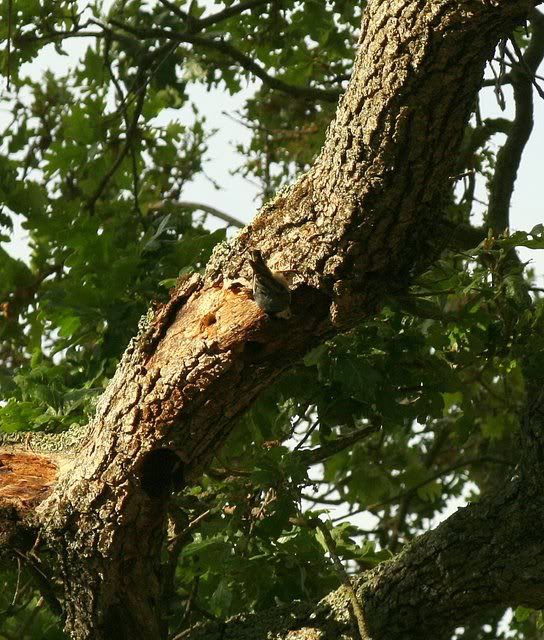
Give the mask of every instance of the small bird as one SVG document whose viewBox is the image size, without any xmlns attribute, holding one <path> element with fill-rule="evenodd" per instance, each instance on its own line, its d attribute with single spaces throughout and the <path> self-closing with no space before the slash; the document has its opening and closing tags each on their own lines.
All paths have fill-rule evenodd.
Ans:
<svg viewBox="0 0 544 640">
<path fill-rule="evenodd" d="M 252 250 L 249 262 L 253 272 L 253 293 L 254 299 L 258 306 L 268 315 L 281 315 L 288 318 L 291 298 L 290 290 L 285 279 L 280 273 L 271 271 L 266 264 L 259 250 Z"/>
</svg>

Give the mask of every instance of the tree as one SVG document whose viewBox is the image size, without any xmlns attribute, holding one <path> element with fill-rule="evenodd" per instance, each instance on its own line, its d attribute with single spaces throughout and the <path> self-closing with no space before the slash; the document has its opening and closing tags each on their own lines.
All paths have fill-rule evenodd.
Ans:
<svg viewBox="0 0 544 640">
<path fill-rule="evenodd" d="M 45 601 L 73 638 L 404 638 L 501 638 L 497 625 L 507 607 L 519 607 L 512 626 L 524 638 L 537 638 L 544 583 L 542 525 L 542 304 L 530 273 L 517 257 L 516 246 L 544 247 L 544 228 L 508 234 L 510 200 L 521 155 L 531 130 L 535 72 L 544 54 L 544 18 L 532 1 L 372 0 L 364 7 L 357 56 L 353 42 L 362 8 L 354 3 L 246 0 L 207 10 L 196 2 L 116 3 L 108 14 L 70 2 L 3 2 L 3 66 L 12 91 L 13 120 L 4 133 L 1 161 L 2 224 L 9 230 L 17 213 L 31 235 L 31 264 L 2 255 L 1 423 L 3 431 L 0 528 L 5 554 L 36 580 L 32 588 L 6 567 L 5 637 L 26 637 L 49 624 Z M 226 243 L 194 213 L 211 214 L 205 203 L 184 203 L 183 185 L 200 170 L 208 141 L 203 122 L 157 124 L 156 115 L 187 100 L 187 87 L 194 80 L 236 91 L 246 75 L 263 83 L 242 113 L 254 136 L 242 172 L 261 181 L 265 203 L 253 222 Z M 247 256 L 249 248 L 259 248 L 271 266 L 286 271 L 292 292 L 291 319 L 268 317 L 252 300 Z M 93 39 L 80 64 L 67 78 L 48 73 L 38 83 L 24 76 L 24 65 L 51 41 L 60 52 L 71 38 Z M 498 44 L 497 96 L 511 84 L 516 110 L 514 120 L 483 118 L 477 95 Z M 327 520 L 322 511 L 337 502 L 374 516 L 371 531 Z M 489 201 L 483 227 L 471 226 L 478 175 L 487 178 Z M 420 537 L 431 519 L 469 490 L 472 503 Z M 323 465 L 322 481 L 307 477 L 314 465 Z M 506 133 L 506 143 L 494 153 L 495 133 Z M 36 597 L 31 619 L 20 620 Z"/>
</svg>

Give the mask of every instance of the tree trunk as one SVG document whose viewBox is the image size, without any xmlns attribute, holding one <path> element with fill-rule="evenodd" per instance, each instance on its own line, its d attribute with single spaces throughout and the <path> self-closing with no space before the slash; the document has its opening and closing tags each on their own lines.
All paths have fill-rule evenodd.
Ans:
<svg viewBox="0 0 544 640">
<path fill-rule="evenodd" d="M 77 639 L 109 640 L 120 638 L 157 639 L 163 637 L 159 600 L 161 585 L 159 562 L 168 494 L 199 475 L 228 434 L 235 419 L 268 384 L 312 347 L 376 311 L 383 297 L 402 290 L 433 258 L 440 213 L 452 186 L 457 151 L 488 60 L 498 42 L 536 3 L 529 0 L 370 0 L 364 14 L 359 49 L 349 87 L 340 102 L 321 154 L 310 171 L 261 210 L 251 225 L 215 251 L 204 277 L 195 275 L 179 285 L 167 305 L 150 314 L 101 399 L 85 440 L 73 453 L 62 453 L 51 459 L 57 467 L 56 481 L 48 476 L 41 488 L 50 495 L 35 508 L 14 493 L 4 500 L 6 520 L 31 525 L 57 557 L 63 583 L 67 630 Z M 436 636 L 454 620 L 460 622 L 487 603 L 506 603 L 517 583 L 506 566 L 500 575 L 502 546 L 495 544 L 494 534 L 521 544 L 527 519 L 541 518 L 536 507 L 517 513 L 515 491 L 459 513 L 439 530 L 421 538 L 409 551 L 363 578 L 359 589 L 373 640 Z M 248 249 L 259 248 L 273 268 L 292 272 L 292 319 L 269 319 L 253 301 L 246 282 L 249 277 Z M 340 613 L 324 623 L 340 635 L 316 635 L 292 635 L 288 638 L 352 637 L 349 607 L 341 591 L 315 612 L 318 623 L 334 602 Z M 529 563 L 530 547 L 519 548 L 519 561 L 536 572 L 537 562 Z M 510 531 L 506 513 L 519 515 L 518 529 Z M 480 528 L 490 522 L 495 529 L 486 535 Z M 493 508 L 505 517 L 495 523 Z M 245 637 L 240 631 L 222 637 Z"/>
</svg>

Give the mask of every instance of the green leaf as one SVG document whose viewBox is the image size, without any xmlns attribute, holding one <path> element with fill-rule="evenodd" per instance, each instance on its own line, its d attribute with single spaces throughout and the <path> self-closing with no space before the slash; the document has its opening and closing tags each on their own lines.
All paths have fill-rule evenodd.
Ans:
<svg viewBox="0 0 544 640">
<path fill-rule="evenodd" d="M 442 486 L 439 481 L 435 480 L 436 481 L 429 482 L 422 486 L 418 488 L 417 493 L 420 498 L 424 501 L 429 502 L 433 502 L 441 496 L 442 492 Z"/>
<path fill-rule="evenodd" d="M 210 609 L 215 616 L 225 618 L 228 614 L 233 598 L 233 593 L 229 586 L 228 579 L 222 579 L 213 593 L 210 599 L 209 604 Z"/>
<path fill-rule="evenodd" d="M 40 408 L 31 402 L 24 402 L 18 401 L 11 397 L 4 406 L 0 408 L 0 429 L 5 432 L 15 432 L 19 431 L 32 430 L 36 425 L 38 418 L 42 412 Z"/>
<path fill-rule="evenodd" d="M 529 619 L 534 612 L 533 610 L 522 606 L 518 606 L 515 610 L 514 615 L 517 622 L 523 622 Z"/>
<path fill-rule="evenodd" d="M 208 538 L 202 538 L 201 536 L 197 536 L 194 541 L 185 546 L 182 552 L 182 556 L 187 557 L 210 551 L 211 548 L 224 546 L 225 544 L 223 536 L 219 534 Z"/>
<path fill-rule="evenodd" d="M 319 365 L 328 352 L 328 346 L 324 343 L 319 345 L 313 349 L 305 355 L 303 361 L 306 367 L 316 366 Z"/>
</svg>

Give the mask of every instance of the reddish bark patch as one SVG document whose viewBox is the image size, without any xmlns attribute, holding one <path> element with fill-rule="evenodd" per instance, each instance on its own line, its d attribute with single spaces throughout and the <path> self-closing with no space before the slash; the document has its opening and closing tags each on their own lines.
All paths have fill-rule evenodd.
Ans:
<svg viewBox="0 0 544 640">
<path fill-rule="evenodd" d="M 0 456 L 0 505 L 5 506 L 10 505 L 20 508 L 28 507 L 42 501 L 48 494 L 57 477 L 58 467 L 49 457 L 25 452 L 10 453 L 2 452 Z"/>
</svg>

